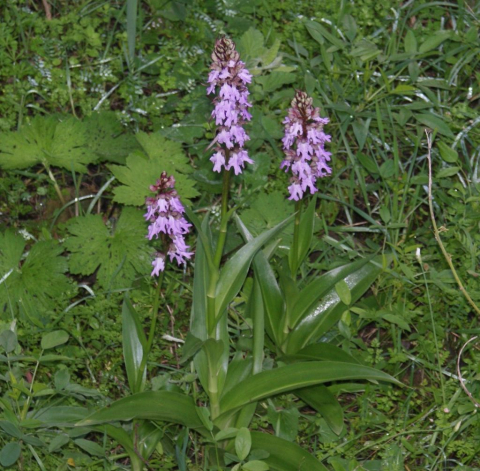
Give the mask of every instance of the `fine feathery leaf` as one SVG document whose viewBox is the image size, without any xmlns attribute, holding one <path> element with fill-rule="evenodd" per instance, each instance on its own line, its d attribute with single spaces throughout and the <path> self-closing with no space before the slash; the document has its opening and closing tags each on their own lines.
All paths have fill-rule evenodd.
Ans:
<svg viewBox="0 0 480 471">
<path fill-rule="evenodd" d="M 97 278 L 100 285 L 106 289 L 129 288 L 137 273 L 143 275 L 149 272 L 151 256 L 145 236 L 146 232 L 146 225 L 141 212 L 133 208 L 125 208 L 114 228 L 107 228 L 100 215 L 89 215 L 72 220 L 67 228 L 73 236 L 66 240 L 65 247 L 72 253 L 69 265 L 72 274 L 90 275 L 98 268 Z"/>
<path fill-rule="evenodd" d="M 65 168 L 70 171 L 86 172 L 86 165 L 96 160 L 96 155 L 85 146 L 87 138 L 85 124 L 72 117 L 59 121 L 54 116 L 48 117 L 38 117 L 32 120 L 31 124 L 24 126 L 20 131 L 1 133 L 0 138 L 0 167 L 8 169 L 26 168 L 43 162 L 49 165 Z"/>
<path fill-rule="evenodd" d="M 159 134 L 147 134 L 140 131 L 136 137 L 143 150 L 132 153 L 126 158 L 126 166 L 114 165 L 108 166 L 113 174 L 123 185 L 118 187 L 114 191 L 114 201 L 129 205 L 144 206 L 146 197 L 152 196 L 149 186 L 155 184 L 163 170 L 174 176 L 176 182 L 175 187 L 183 202 L 195 197 L 199 194 L 194 187 L 194 181 L 185 175 L 191 173 L 192 169 L 179 143 L 167 140 Z"/>
<path fill-rule="evenodd" d="M 54 240 L 41 241 L 34 244 L 30 249 L 24 260 L 22 258 L 26 244 L 23 238 L 15 234 L 13 230 L 9 230 L 0 235 L 0 280 L 0 313 L 12 308 L 14 313 L 21 306 L 28 311 L 34 306 L 37 313 L 46 310 L 53 310 L 58 304 L 58 300 L 71 286 L 69 280 L 64 274 L 67 270 L 66 259 L 60 256 L 63 251 L 62 247 Z"/>
</svg>

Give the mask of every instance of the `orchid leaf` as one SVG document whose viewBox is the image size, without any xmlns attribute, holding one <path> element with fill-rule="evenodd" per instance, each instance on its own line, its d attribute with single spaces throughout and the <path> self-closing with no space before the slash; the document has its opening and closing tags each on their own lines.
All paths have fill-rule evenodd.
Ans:
<svg viewBox="0 0 480 471">
<path fill-rule="evenodd" d="M 341 362 L 327 361 L 321 362 L 314 361 L 296 363 L 257 374 L 249 377 L 238 384 L 237 387 L 225 394 L 220 401 L 221 413 L 236 409 L 250 403 L 254 402 L 286 392 L 290 392 L 299 389 L 329 382 L 356 379 L 386 381 L 401 385 L 401 383 L 391 376 L 373 368 L 356 364 L 352 364 Z"/>
<path fill-rule="evenodd" d="M 269 434 L 258 432 L 251 432 L 252 447 L 253 451 L 260 450 L 265 451 L 270 455 L 266 458 L 261 459 L 268 464 L 272 470 L 279 471 L 328 471 L 328 469 L 323 465 L 313 456 L 297 444 Z"/>
<path fill-rule="evenodd" d="M 282 348 L 285 353 L 292 354 L 297 352 L 310 343 L 314 342 L 320 338 L 339 321 L 340 317 L 348 307 L 341 300 L 335 289 L 335 284 L 346 275 L 344 279 L 350 290 L 352 303 L 356 302 L 368 289 L 382 271 L 382 266 L 377 262 L 381 259 L 377 261 L 355 262 L 346 266 L 333 270 L 314 282 L 298 294 L 297 301 L 293 309 L 295 315 L 293 319 L 298 319 L 288 336 L 286 341 Z M 318 287 L 318 292 L 311 291 L 312 286 Z"/>
<path fill-rule="evenodd" d="M 193 429 L 201 429 L 203 425 L 199 417 L 195 408 L 195 404 L 192 398 L 183 394 L 167 391 L 147 391 L 130 396 L 116 401 L 109 406 L 97 411 L 90 416 L 76 424 L 78 426 L 88 426 L 117 421 L 129 421 L 135 419 L 142 419 L 155 420 L 175 423 L 186 426 Z"/>
</svg>

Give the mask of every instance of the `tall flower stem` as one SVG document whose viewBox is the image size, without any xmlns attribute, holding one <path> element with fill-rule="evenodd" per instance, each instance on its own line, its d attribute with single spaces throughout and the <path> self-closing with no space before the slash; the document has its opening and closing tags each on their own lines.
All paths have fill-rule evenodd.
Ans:
<svg viewBox="0 0 480 471">
<path fill-rule="evenodd" d="M 228 222 L 229 218 L 228 209 L 228 202 L 230 183 L 230 178 L 231 174 L 230 170 L 225 170 L 223 173 L 223 181 L 222 196 L 221 209 L 220 230 L 217 243 L 216 251 L 214 259 L 214 266 L 218 269 L 220 265 L 224 247 L 226 239 Z"/>
<path fill-rule="evenodd" d="M 301 215 L 303 207 L 303 200 L 301 199 L 295 202 L 295 212 L 296 210 L 294 225 L 293 245 L 292 250 L 292 255 L 290 259 L 290 267 L 292 278 L 295 279 L 296 274 L 298 267 L 299 242 L 300 234 L 300 227 Z"/>
<path fill-rule="evenodd" d="M 138 377 L 137 391 L 141 392 L 142 384 L 143 379 L 148 357 L 150 353 L 153 343 L 155 333 L 158 314 L 159 307 L 160 295 L 164 277 L 164 271 L 160 271 L 159 277 L 153 305 L 152 318 L 146 347 L 143 353 L 142 359 L 139 370 L 140 374 Z"/>
</svg>

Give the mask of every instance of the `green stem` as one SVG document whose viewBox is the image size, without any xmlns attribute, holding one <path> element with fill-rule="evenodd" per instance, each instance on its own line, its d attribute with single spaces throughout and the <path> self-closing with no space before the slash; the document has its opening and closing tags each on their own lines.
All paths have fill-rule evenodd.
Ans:
<svg viewBox="0 0 480 471">
<path fill-rule="evenodd" d="M 263 367 L 264 353 L 264 340 L 265 336 L 264 323 L 264 309 L 260 285 L 257 279 L 255 278 L 251 296 L 253 297 L 252 305 L 253 305 L 253 360 L 253 374 L 257 374 L 261 372 Z"/>
<path fill-rule="evenodd" d="M 42 349 L 33 374 L 30 386 L 30 395 L 28 396 L 23 408 L 21 415 L 21 420 L 25 420 L 26 417 L 29 409 L 29 407 L 33 393 L 33 389 L 35 381 L 36 376 L 40 362 L 41 359 L 43 355 L 44 350 Z"/>
<path fill-rule="evenodd" d="M 218 269 L 220 265 L 227 234 L 227 228 L 229 216 L 228 211 L 228 201 L 230 182 L 230 170 L 224 171 L 223 176 L 222 200 L 221 205 L 221 215 L 220 230 L 214 260 L 214 266 Z"/>
<path fill-rule="evenodd" d="M 292 251 L 290 259 L 290 266 L 292 278 L 295 279 L 296 274 L 298 267 L 299 238 L 300 236 L 300 224 L 302 208 L 303 200 L 301 199 L 298 201 L 296 201 L 295 206 L 296 215 L 295 216 L 294 229 L 293 244 Z"/>
<path fill-rule="evenodd" d="M 215 295 L 221 261 L 225 244 L 229 217 L 228 204 L 228 200 L 230 184 L 230 171 L 224 171 L 223 176 L 220 229 L 214 259 L 214 268 L 211 272 L 207 294 L 207 331 L 210 338 L 215 338 L 215 329 L 217 321 L 215 314 Z"/>
<path fill-rule="evenodd" d="M 67 203 L 64 199 L 59 186 L 58 185 L 57 181 L 54 176 L 49 165 L 45 160 L 43 164 L 48 173 L 49 177 L 53 184 L 56 192 L 63 206 Z"/>
<path fill-rule="evenodd" d="M 152 319 L 146 347 L 143 355 L 139 370 L 140 373 L 137 380 L 136 390 L 139 392 L 142 392 L 142 384 L 148 356 L 149 356 L 153 342 L 156 326 L 158 314 L 160 295 L 162 285 L 164 277 L 164 271 L 161 271 L 159 277 L 153 306 Z"/>
</svg>

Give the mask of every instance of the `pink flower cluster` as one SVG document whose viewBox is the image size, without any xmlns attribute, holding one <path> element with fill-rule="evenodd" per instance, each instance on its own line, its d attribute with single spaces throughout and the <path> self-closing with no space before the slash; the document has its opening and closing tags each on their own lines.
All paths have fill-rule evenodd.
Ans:
<svg viewBox="0 0 480 471">
<path fill-rule="evenodd" d="M 175 181 L 173 176 L 167 176 L 166 172 L 163 172 L 155 185 L 150 186 L 150 190 L 156 193 L 156 197 L 150 197 L 146 199 L 147 212 L 144 216 L 150 223 L 148 230 L 148 239 L 151 240 L 160 236 L 165 245 L 169 247 L 167 253 L 171 261 L 176 260 L 179 265 L 185 264 L 187 259 L 191 258 L 193 253 L 188 251 L 190 247 L 185 244 L 184 235 L 187 234 L 191 225 L 183 218 L 184 208 L 179 199 L 176 190 L 174 189 Z M 153 269 L 151 276 L 158 276 L 160 271 L 164 271 L 165 267 L 165 254 L 157 251 L 155 259 L 152 263 Z"/>
<path fill-rule="evenodd" d="M 312 195 L 319 190 L 315 186 L 317 178 L 321 178 L 331 174 L 332 170 L 327 164 L 330 159 L 331 153 L 326 151 L 324 147 L 325 142 L 330 142 L 331 136 L 323 133 L 323 126 L 329 122 L 328 118 L 319 117 L 319 109 L 312 106 L 313 100 L 305 92 L 297 91 L 293 100 L 287 116 L 283 122 L 285 126 L 285 134 L 282 140 L 286 156 L 279 168 L 286 168 L 286 172 L 291 169 L 293 175 L 290 180 L 291 184 L 288 188 L 290 195 L 289 200 L 299 201 L 309 188 Z"/>
<path fill-rule="evenodd" d="M 220 173 L 224 167 L 227 171 L 233 168 L 235 175 L 241 174 L 246 163 L 254 164 L 243 147 L 249 137 L 243 128 L 243 124 L 251 119 L 251 115 L 248 110 L 251 105 L 248 100 L 249 93 L 246 84 L 251 82 L 252 76 L 245 67 L 244 63 L 239 60 L 239 55 L 235 48 L 235 43 L 226 37 L 217 40 L 212 55 L 211 71 L 209 75 L 207 94 L 215 93 L 217 86 L 219 87 L 219 94 L 214 100 L 215 107 L 212 113 L 218 128 L 218 132 L 212 144 L 216 144 L 214 155 L 209 159 L 214 165 L 213 170 Z"/>
</svg>

